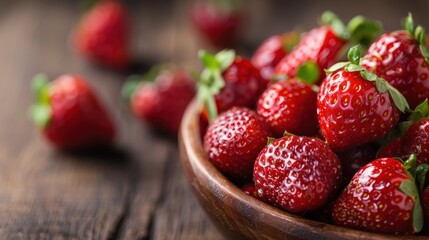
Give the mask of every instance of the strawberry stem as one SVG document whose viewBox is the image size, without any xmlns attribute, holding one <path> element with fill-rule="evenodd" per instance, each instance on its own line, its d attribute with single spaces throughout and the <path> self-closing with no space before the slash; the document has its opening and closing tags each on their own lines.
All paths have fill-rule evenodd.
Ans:
<svg viewBox="0 0 429 240">
<path fill-rule="evenodd" d="M 217 116 L 218 112 L 214 96 L 219 93 L 221 89 L 226 85 L 222 76 L 223 71 L 227 69 L 233 62 L 235 58 L 235 52 L 232 50 L 224 50 L 214 55 L 202 50 L 200 50 L 198 54 L 201 62 L 205 68 L 204 69 L 198 79 L 197 89 L 197 96 L 201 104 L 205 106 L 208 112 L 209 116 L 209 121 L 212 122 Z"/>
</svg>

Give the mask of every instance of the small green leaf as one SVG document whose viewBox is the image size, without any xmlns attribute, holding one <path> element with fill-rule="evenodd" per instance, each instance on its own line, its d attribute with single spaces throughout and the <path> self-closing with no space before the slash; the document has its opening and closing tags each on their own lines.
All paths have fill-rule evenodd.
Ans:
<svg viewBox="0 0 429 240">
<path fill-rule="evenodd" d="M 294 47 L 298 44 L 301 38 L 301 31 L 297 30 L 294 30 L 294 31 L 283 34 L 281 37 L 283 45 L 283 49 L 284 49 L 286 53 L 290 53 Z"/>
<path fill-rule="evenodd" d="M 361 56 L 360 49 L 360 45 L 355 45 L 351 47 L 348 52 L 348 58 L 350 62 L 354 64 L 359 65 Z"/>
<path fill-rule="evenodd" d="M 220 63 L 219 63 L 214 55 L 203 50 L 200 50 L 198 53 L 198 55 L 201 61 L 204 66 L 205 67 L 209 69 L 217 69 L 220 67 Z"/>
<path fill-rule="evenodd" d="M 348 30 L 347 32 L 346 27 L 344 24 L 337 16 L 337 15 L 330 11 L 326 11 L 322 14 L 321 19 L 321 21 L 323 25 L 327 25 L 331 27 L 337 36 L 343 39 L 348 39 L 349 37 Z"/>
<path fill-rule="evenodd" d="M 405 113 L 405 111 L 409 111 L 410 108 L 407 101 L 403 95 L 395 88 L 386 82 L 387 84 L 389 93 L 393 100 L 397 108 L 403 113 Z"/>
<path fill-rule="evenodd" d="M 330 68 L 324 71 L 328 74 L 329 74 L 334 72 L 338 70 L 343 68 L 349 64 L 351 63 L 349 62 L 339 62 L 335 64 L 330 67 Z"/>
<path fill-rule="evenodd" d="M 412 36 L 414 36 L 415 27 L 414 26 L 413 18 L 411 13 L 409 13 L 405 20 L 405 25 L 404 23 L 406 31 Z"/>
<path fill-rule="evenodd" d="M 38 127 L 43 128 L 48 124 L 51 118 L 51 109 L 50 105 L 46 104 L 36 104 L 32 106 L 31 105 L 30 111 L 31 117 Z"/>
<path fill-rule="evenodd" d="M 268 137 L 267 140 L 267 144 L 265 145 L 269 145 L 276 140 L 276 138 Z"/>
<path fill-rule="evenodd" d="M 375 80 L 377 90 L 381 93 L 385 93 L 388 89 L 387 83 L 383 80 L 379 78 L 377 78 L 376 81 Z"/>
<path fill-rule="evenodd" d="M 419 199 L 417 195 L 417 197 L 418 199 L 414 201 L 413 214 L 413 227 L 415 232 L 418 233 L 422 230 L 424 222 L 424 219 L 423 210 Z"/>
<path fill-rule="evenodd" d="M 421 45 L 425 45 L 426 44 L 425 39 L 426 38 L 425 35 L 425 30 L 422 26 L 418 25 L 420 26 L 417 26 L 415 30 L 414 37 Z"/>
<path fill-rule="evenodd" d="M 369 46 L 377 36 L 381 33 L 382 27 L 380 22 L 368 19 L 362 16 L 356 16 L 350 20 L 347 26 L 347 29 L 351 36 L 351 40 L 352 42 L 361 44 L 366 47 L 370 47 Z"/>
<path fill-rule="evenodd" d="M 411 154 L 408 159 L 404 162 L 404 168 L 415 180 L 416 174 L 416 156 L 415 154 Z"/>
<path fill-rule="evenodd" d="M 32 87 L 34 94 L 35 92 L 36 98 L 38 103 L 49 103 L 49 95 L 48 91 L 49 79 L 45 74 L 40 73 L 36 75 L 35 75 L 32 80 Z"/>
<path fill-rule="evenodd" d="M 236 55 L 234 50 L 225 50 L 218 52 L 215 56 L 215 58 L 220 65 L 220 67 L 221 71 L 222 71 L 228 68 L 232 64 L 234 60 Z"/>
<path fill-rule="evenodd" d="M 426 175 L 429 170 L 429 164 L 421 164 L 417 167 L 416 172 L 416 180 L 417 184 L 419 187 L 419 192 L 422 193 L 424 189 Z"/>
<path fill-rule="evenodd" d="M 345 70 L 348 72 L 363 71 L 365 71 L 365 68 L 363 66 L 351 63 L 345 67 Z"/>
<path fill-rule="evenodd" d="M 364 69 L 361 73 L 361 76 L 365 79 L 371 81 L 376 81 L 378 77 L 377 76 L 377 75 L 368 71 Z"/>
<path fill-rule="evenodd" d="M 128 77 L 126 82 L 122 88 L 121 90 L 121 94 L 124 99 L 128 102 L 130 101 L 133 95 L 137 89 L 140 83 L 141 76 L 137 75 L 133 75 L 129 77 Z"/>
<path fill-rule="evenodd" d="M 298 67 L 297 74 L 296 74 L 298 79 L 305 83 L 309 85 L 315 84 L 319 79 L 320 75 L 320 72 L 318 64 L 313 61 L 308 61 Z"/>
<path fill-rule="evenodd" d="M 428 64 L 429 62 L 429 50 L 425 45 L 421 44 L 419 47 L 423 56 L 425 59 Z"/>
<path fill-rule="evenodd" d="M 278 75 L 274 75 L 271 79 L 271 83 L 273 83 L 277 81 L 285 81 L 290 78 L 285 74 L 280 74 Z"/>
</svg>

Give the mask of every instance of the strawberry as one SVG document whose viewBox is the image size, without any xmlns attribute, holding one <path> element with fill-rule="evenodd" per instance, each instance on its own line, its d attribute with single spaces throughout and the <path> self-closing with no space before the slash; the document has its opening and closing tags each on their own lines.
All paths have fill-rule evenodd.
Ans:
<svg viewBox="0 0 429 240">
<path fill-rule="evenodd" d="M 125 8 L 120 1 L 110 0 L 99 0 L 94 6 L 83 15 L 74 32 L 73 41 L 74 46 L 77 52 L 94 62 L 117 69 L 123 69 L 130 63 L 129 34 L 128 14 Z"/>
<path fill-rule="evenodd" d="M 256 113 L 246 108 L 239 108 L 235 107 L 219 115 L 209 127 L 204 138 L 204 148 L 211 162 L 226 176 L 235 182 L 249 182 L 251 179 L 254 162 L 260 151 L 266 145 L 267 139 L 270 135 L 268 128 L 264 122 L 260 119 Z"/>
<path fill-rule="evenodd" d="M 42 75 L 37 75 L 34 80 L 34 86 L 37 96 L 37 102 L 31 108 L 31 113 L 36 124 L 41 128 L 46 139 L 57 148 L 65 150 L 73 150 L 80 149 L 96 145 L 102 145 L 111 143 L 115 135 L 115 125 L 103 106 L 99 101 L 95 93 L 85 79 L 76 75 L 64 75 L 49 84 L 46 76 Z"/>
<path fill-rule="evenodd" d="M 422 193 L 421 197 L 422 205 L 424 213 L 424 218 L 425 226 L 423 230 L 427 235 L 429 228 L 428 229 L 429 223 L 428 225 L 429 221 L 429 186 L 427 187 L 426 187 Z"/>
<path fill-rule="evenodd" d="M 416 155 L 418 164 L 429 163 L 429 118 L 424 118 L 426 119 L 421 120 L 415 124 L 410 127 L 402 137 L 397 139 L 393 141 L 383 148 L 379 155 L 379 156 L 384 157 L 393 157 L 408 158 L 412 153 Z"/>
<path fill-rule="evenodd" d="M 214 55 L 200 50 L 199 56 L 205 68 L 202 72 L 198 84 L 198 98 L 205 106 L 203 113 L 210 121 L 213 121 L 217 114 L 225 111 L 235 106 L 254 108 L 259 96 L 266 89 L 266 83 L 257 70 L 248 59 L 239 56 L 235 56 L 235 52 L 231 50 L 225 50 Z"/>
<path fill-rule="evenodd" d="M 369 163 L 359 170 L 353 178 L 348 186 L 334 203 L 332 215 L 333 222 L 338 225 L 358 229 L 389 234 L 413 234 L 421 231 L 423 223 L 423 215 L 418 192 L 414 177 L 415 175 L 415 159 L 411 158 L 403 164 L 399 160 L 392 158 L 380 158 Z"/>
<path fill-rule="evenodd" d="M 326 69 L 336 62 L 339 54 L 348 41 L 353 40 L 357 42 L 365 42 L 379 31 L 379 27 L 377 23 L 365 19 L 360 16 L 356 17 L 349 22 L 348 28 L 338 19 L 336 15 L 331 12 L 325 12 L 322 16 L 322 20 L 323 26 L 314 29 L 305 34 L 295 48 L 278 63 L 274 71 L 274 75 L 279 77 L 280 76 L 285 75 L 291 78 L 296 76 L 299 66 L 308 62 L 315 64 L 318 68 L 319 76 L 317 83 L 320 83 L 325 77 L 324 69 Z"/>
<path fill-rule="evenodd" d="M 240 9 L 241 5 L 238 1 L 223 0 L 221 1 L 213 1 L 197 2 L 192 6 L 190 16 L 191 14 L 191 20 L 195 28 L 205 40 L 216 48 L 221 49 L 233 47 L 236 43 L 239 36 L 239 32 L 242 26 L 243 16 Z"/>
<path fill-rule="evenodd" d="M 351 62 L 341 62 L 334 65 L 328 72 L 330 73 L 323 82 L 320 88 L 318 95 L 317 109 L 319 124 L 322 134 L 330 146 L 335 151 L 344 151 L 381 138 L 396 126 L 399 118 L 399 111 L 405 111 L 409 108 L 405 99 L 396 89 L 389 85 L 386 81 L 367 71 L 359 63 L 360 54 L 358 46 L 353 46 L 349 52 L 349 58 Z"/>
<path fill-rule="evenodd" d="M 285 131 L 293 134 L 310 136 L 315 135 L 318 131 L 318 124 L 316 107 L 317 103 L 317 94 L 313 91 L 311 87 L 296 79 L 292 79 L 288 81 L 278 81 L 269 86 L 267 90 L 265 90 L 259 99 L 257 106 L 257 112 L 261 117 L 270 127 L 271 131 L 275 137 L 282 137 Z"/>
<path fill-rule="evenodd" d="M 283 59 L 287 54 L 291 52 L 293 47 L 298 43 L 300 36 L 299 32 L 295 32 L 291 31 L 293 32 L 288 32 L 281 35 L 275 35 L 270 37 L 263 42 L 256 50 L 253 55 L 251 59 L 252 64 L 260 71 L 261 75 L 267 82 L 271 81 L 273 74 L 274 69 L 281 59 Z"/>
<path fill-rule="evenodd" d="M 362 59 L 361 64 L 369 70 L 383 78 L 404 95 L 408 102 L 411 108 L 414 108 L 423 101 L 429 97 L 429 51 L 425 44 L 425 38 L 424 29 L 419 26 L 415 28 L 410 14 L 407 19 L 406 27 L 407 31 L 397 31 L 384 34 L 375 41 L 370 47 L 367 53 Z"/>
<path fill-rule="evenodd" d="M 123 94 L 129 101 L 130 107 L 133 113 L 142 120 L 147 122 L 172 135 L 177 135 L 179 128 L 182 116 L 187 106 L 194 96 L 195 92 L 194 82 L 189 75 L 182 69 L 178 69 L 162 67 L 155 67 L 144 76 L 135 76 L 130 77 L 130 81 L 124 85 Z"/>
<path fill-rule="evenodd" d="M 303 213 L 315 210 L 323 205 L 333 194 L 336 190 L 341 180 L 341 166 L 340 161 L 324 142 L 314 138 L 295 136 L 285 136 L 272 142 L 261 151 L 256 160 L 253 173 L 255 184 L 259 197 L 265 201 L 273 205 L 294 213 Z"/>
</svg>

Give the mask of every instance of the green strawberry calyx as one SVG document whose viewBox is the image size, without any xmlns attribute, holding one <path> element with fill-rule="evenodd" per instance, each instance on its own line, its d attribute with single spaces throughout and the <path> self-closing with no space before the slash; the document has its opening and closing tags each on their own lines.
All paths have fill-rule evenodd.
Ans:
<svg viewBox="0 0 429 240">
<path fill-rule="evenodd" d="M 429 117 L 429 103 L 427 98 L 426 100 L 419 104 L 414 110 L 410 110 L 409 112 L 410 114 L 407 120 L 399 123 L 397 128 L 398 128 L 400 136 L 404 135 L 407 130 L 413 125 L 423 119 Z"/>
<path fill-rule="evenodd" d="M 347 27 L 337 16 L 337 15 L 330 11 L 325 11 L 321 17 L 321 21 L 322 25 L 327 25 L 331 27 L 337 36 L 345 40 L 349 40 L 352 42 L 361 44 L 365 46 L 369 46 L 375 38 L 381 33 L 382 27 L 380 22 L 378 21 L 371 20 L 359 15 L 354 17 L 348 22 Z"/>
<path fill-rule="evenodd" d="M 325 73 L 330 74 L 340 69 L 343 69 L 348 72 L 354 72 L 359 71 L 363 78 L 374 83 L 377 89 L 381 93 L 388 92 L 393 100 L 396 107 L 402 112 L 410 111 L 410 108 L 405 98 L 397 89 L 392 86 L 384 79 L 380 78 L 375 74 L 369 71 L 363 66 L 359 65 L 360 61 L 360 45 L 355 45 L 350 48 L 348 52 L 348 56 L 349 62 L 340 62 L 335 64 L 329 68 Z"/>
<path fill-rule="evenodd" d="M 301 39 L 302 31 L 298 30 L 293 30 L 295 31 L 287 32 L 280 36 L 281 37 L 281 41 L 283 45 L 283 48 L 286 53 L 290 53 L 294 47 L 298 44 Z"/>
<path fill-rule="evenodd" d="M 298 79 L 302 82 L 308 84 L 306 85 L 311 85 L 315 84 L 318 80 L 320 75 L 319 65 L 315 62 L 310 60 L 304 63 L 298 67 L 296 75 Z"/>
<path fill-rule="evenodd" d="M 127 77 L 126 81 L 121 90 L 121 94 L 124 99 L 128 102 L 130 102 L 135 93 L 142 83 L 151 83 L 155 82 L 160 73 L 165 70 L 169 70 L 173 69 L 173 67 L 168 65 L 157 65 L 153 67 L 148 71 L 148 72 L 142 75 L 137 74 L 131 75 Z"/>
<path fill-rule="evenodd" d="M 204 67 L 198 79 L 197 86 L 197 97 L 200 103 L 204 105 L 208 112 L 209 121 L 211 122 L 218 116 L 218 112 L 214 96 L 219 93 L 221 89 L 225 86 L 225 82 L 222 76 L 223 71 L 230 67 L 233 62 L 235 58 L 235 51 L 231 50 L 224 50 L 219 52 L 215 54 L 212 54 L 202 50 L 198 51 L 198 55 Z"/>
<path fill-rule="evenodd" d="M 413 213 L 413 228 L 416 233 L 420 232 L 422 230 L 423 226 L 424 217 L 418 190 L 415 179 L 417 178 L 418 168 L 416 168 L 416 157 L 413 153 L 405 162 L 403 166 L 408 175 L 409 179 L 404 181 L 400 184 L 399 188 L 403 193 L 412 198 L 414 202 Z M 418 170 L 420 171 L 420 175 L 422 174 L 422 170 Z"/>
<path fill-rule="evenodd" d="M 411 12 L 409 14 L 405 20 L 405 28 L 408 33 L 419 43 L 419 47 L 423 56 L 425 59 L 425 61 L 429 63 L 429 50 L 426 45 L 426 37 L 425 30 L 422 26 L 418 25 L 417 28 L 414 24 L 414 23 Z"/>
<path fill-rule="evenodd" d="M 30 113 L 31 117 L 35 123 L 38 127 L 43 128 L 48 124 L 50 120 L 52 115 L 50 103 L 49 90 L 49 81 L 48 77 L 44 74 L 38 74 L 33 77 L 32 84 L 32 88 L 35 95 L 36 102 L 30 107 Z"/>
</svg>

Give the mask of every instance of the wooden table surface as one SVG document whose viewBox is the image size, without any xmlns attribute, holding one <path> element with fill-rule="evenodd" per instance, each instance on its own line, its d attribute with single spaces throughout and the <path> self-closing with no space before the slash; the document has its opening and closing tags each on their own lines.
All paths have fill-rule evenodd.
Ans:
<svg viewBox="0 0 429 240">
<path fill-rule="evenodd" d="M 177 65 L 192 69 L 200 69 L 196 54 L 197 50 L 206 47 L 197 37 L 189 24 L 187 10 L 192 1 L 178 0 L 150 1 L 127 1 L 131 15 L 133 35 L 132 40 L 133 54 L 141 64 L 132 70 L 125 72 L 116 72 L 92 65 L 75 55 L 68 45 L 69 33 L 79 17 L 80 9 L 79 1 L 0 1 L 0 239 L 223 239 L 220 234 L 209 220 L 194 197 L 181 169 L 176 140 L 152 131 L 150 127 L 137 121 L 128 111 L 120 97 L 120 88 L 128 74 L 143 72 L 153 64 L 173 62 Z M 52 79 L 64 73 L 77 73 L 86 77 L 92 84 L 115 117 L 120 132 L 115 148 L 101 152 L 78 154 L 69 154 L 56 151 L 46 144 L 28 117 L 27 111 L 32 99 L 30 80 L 37 72 L 46 72 Z M 322 4 L 307 0 L 302 0 L 292 5 L 278 1 L 253 1 L 247 1 L 246 10 L 249 14 L 244 31 L 245 40 L 238 50 L 241 55 L 249 56 L 256 45 L 267 36 L 291 30 L 296 26 L 308 29 L 316 25 L 318 17 L 325 9 L 331 9 L 347 20 L 358 13 L 381 20 L 388 31 L 402 27 L 399 19 L 411 11 L 419 24 L 429 27 L 429 4 L 426 0 L 410 1 L 334 1 Z"/>
</svg>

